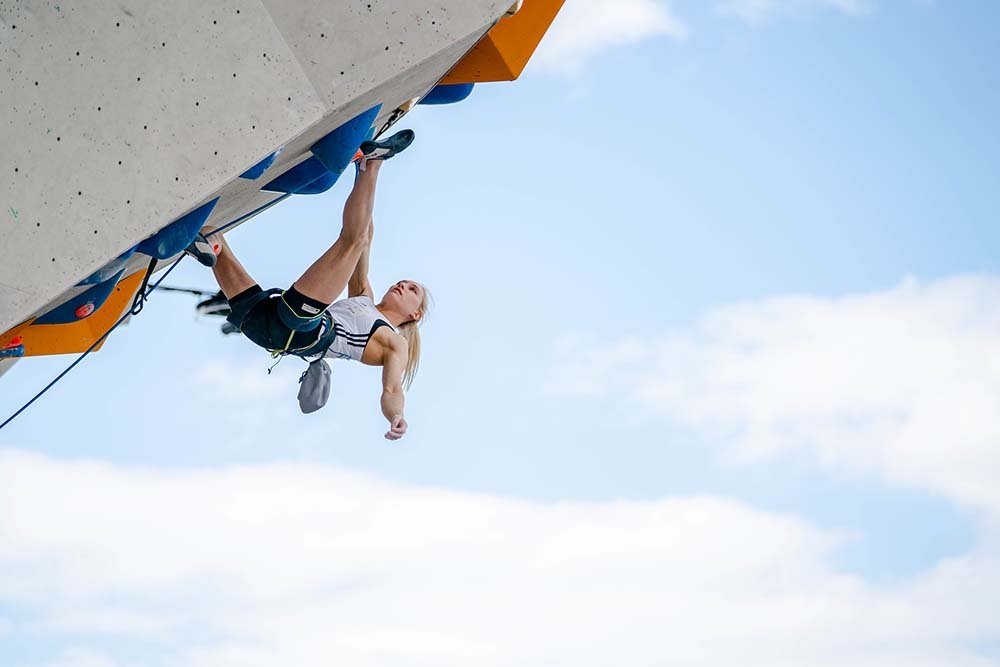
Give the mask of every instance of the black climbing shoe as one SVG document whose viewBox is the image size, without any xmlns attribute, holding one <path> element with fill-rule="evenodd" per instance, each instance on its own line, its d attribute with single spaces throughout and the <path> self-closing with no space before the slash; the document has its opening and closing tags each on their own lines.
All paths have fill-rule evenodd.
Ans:
<svg viewBox="0 0 1000 667">
<path fill-rule="evenodd" d="M 223 293 L 220 291 L 210 297 L 196 304 L 196 310 L 199 315 L 217 315 L 227 317 L 231 311 L 228 300 Z"/>
<path fill-rule="evenodd" d="M 386 139 L 379 141 L 366 141 L 361 144 L 360 149 L 361 156 L 358 162 L 358 167 L 361 171 L 365 170 L 366 163 L 371 160 L 386 160 L 405 150 L 415 138 L 415 133 L 408 129 L 399 131 Z"/>
<path fill-rule="evenodd" d="M 204 266 L 211 268 L 216 264 L 217 258 L 215 248 L 215 244 L 207 239 L 199 232 L 192 243 L 186 248 L 184 252 L 195 259 Z"/>
</svg>

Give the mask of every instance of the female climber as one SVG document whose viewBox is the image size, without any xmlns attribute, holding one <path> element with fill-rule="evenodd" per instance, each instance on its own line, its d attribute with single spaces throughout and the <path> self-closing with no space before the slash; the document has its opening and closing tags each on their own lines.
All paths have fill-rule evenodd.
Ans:
<svg viewBox="0 0 1000 667">
<path fill-rule="evenodd" d="M 420 352 L 419 325 L 428 308 L 429 296 L 423 285 L 411 280 L 400 280 L 388 290 L 376 305 L 368 278 L 370 245 L 374 234 L 373 209 L 378 174 L 383 162 L 405 149 L 414 139 L 413 131 L 403 130 L 383 141 L 363 143 L 356 158 L 357 170 L 353 189 L 345 204 L 339 238 L 286 290 L 277 289 L 263 290 L 242 266 L 220 234 L 213 237 L 208 229 L 203 232 L 220 248 L 212 271 L 232 310 L 227 319 L 252 341 L 276 355 L 293 354 L 303 357 L 351 359 L 382 368 L 381 409 L 390 426 L 385 438 L 396 441 L 406 433 L 403 387 L 409 387 L 418 367 Z M 335 301 L 347 286 L 348 298 Z"/>
</svg>

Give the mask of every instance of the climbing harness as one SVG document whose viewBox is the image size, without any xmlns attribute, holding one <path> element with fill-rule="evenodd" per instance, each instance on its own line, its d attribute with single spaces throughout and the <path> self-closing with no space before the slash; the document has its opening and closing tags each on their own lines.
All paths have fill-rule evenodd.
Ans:
<svg viewBox="0 0 1000 667">
<path fill-rule="evenodd" d="M 321 320 L 317 326 L 319 333 L 316 339 L 303 347 L 295 348 L 291 347 L 295 334 L 311 331 L 303 328 L 295 329 L 279 316 L 282 321 L 289 329 L 289 335 L 282 349 L 268 349 L 274 361 L 267 369 L 268 376 L 286 356 L 296 356 L 307 362 L 308 366 L 299 379 L 298 403 L 302 412 L 308 414 L 322 408 L 329 399 L 331 370 L 324 358 L 328 349 L 338 337 L 332 316 L 326 309 L 314 317 L 304 317 L 297 315 L 284 298 L 285 290 L 274 289 L 262 293 L 264 298 L 280 298 L 287 310 L 283 317 L 290 317 L 307 323 Z"/>
<path fill-rule="evenodd" d="M 316 340 L 302 347 L 296 348 L 291 348 L 292 341 L 296 333 L 301 333 L 292 329 L 285 344 L 281 349 L 271 349 L 267 351 L 276 359 L 290 355 L 294 355 L 309 361 L 308 357 L 322 356 L 333 342 L 336 337 L 332 316 L 325 310 L 318 318 L 323 319 L 319 326 L 321 331 Z"/>
</svg>

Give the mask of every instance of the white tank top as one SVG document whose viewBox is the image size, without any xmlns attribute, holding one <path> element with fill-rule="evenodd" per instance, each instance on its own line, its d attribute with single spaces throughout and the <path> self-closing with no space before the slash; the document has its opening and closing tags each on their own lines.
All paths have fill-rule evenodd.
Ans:
<svg viewBox="0 0 1000 667">
<path fill-rule="evenodd" d="M 333 342 L 325 353 L 326 357 L 355 360 L 359 362 L 367 344 L 376 330 L 382 326 L 388 326 L 395 332 L 399 333 L 378 310 L 369 296 L 358 296 L 335 302 L 327 308 L 332 318 L 336 336 Z"/>
</svg>

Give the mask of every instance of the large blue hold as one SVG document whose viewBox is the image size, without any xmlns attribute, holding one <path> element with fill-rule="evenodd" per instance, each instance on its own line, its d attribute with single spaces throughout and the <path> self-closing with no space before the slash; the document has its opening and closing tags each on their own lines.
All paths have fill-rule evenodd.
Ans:
<svg viewBox="0 0 1000 667">
<path fill-rule="evenodd" d="M 327 191 L 337 182 L 340 175 L 327 171 L 323 175 L 295 191 L 295 194 L 320 194 Z"/>
<path fill-rule="evenodd" d="M 139 244 L 137 251 L 160 260 L 165 260 L 178 254 L 193 242 L 198 232 L 207 220 L 219 199 L 215 198 L 180 218 Z"/>
<path fill-rule="evenodd" d="M 291 193 L 314 194 L 307 191 L 307 187 L 312 183 L 332 176 L 335 183 L 337 177 L 330 173 L 316 156 L 312 156 L 279 176 L 264 186 L 262 190 Z"/>
<path fill-rule="evenodd" d="M 373 125 L 382 106 L 379 104 L 360 114 L 325 136 L 312 146 L 311 151 L 330 172 L 339 176 L 351 162 L 361 143 L 371 138 L 374 133 Z"/>
<path fill-rule="evenodd" d="M 313 156 L 279 176 L 264 186 L 262 190 L 301 194 L 316 194 L 324 192 L 334 185 L 339 177 L 350 163 L 361 143 L 371 138 L 374 133 L 373 125 L 383 105 L 379 104 L 358 115 L 337 128 L 315 143 L 311 149 Z"/>
<path fill-rule="evenodd" d="M 472 92 L 474 85 L 473 83 L 465 83 L 461 84 L 441 84 L 435 87 L 426 95 L 420 100 L 419 104 L 431 105 L 452 104 L 466 99 Z"/>
</svg>

